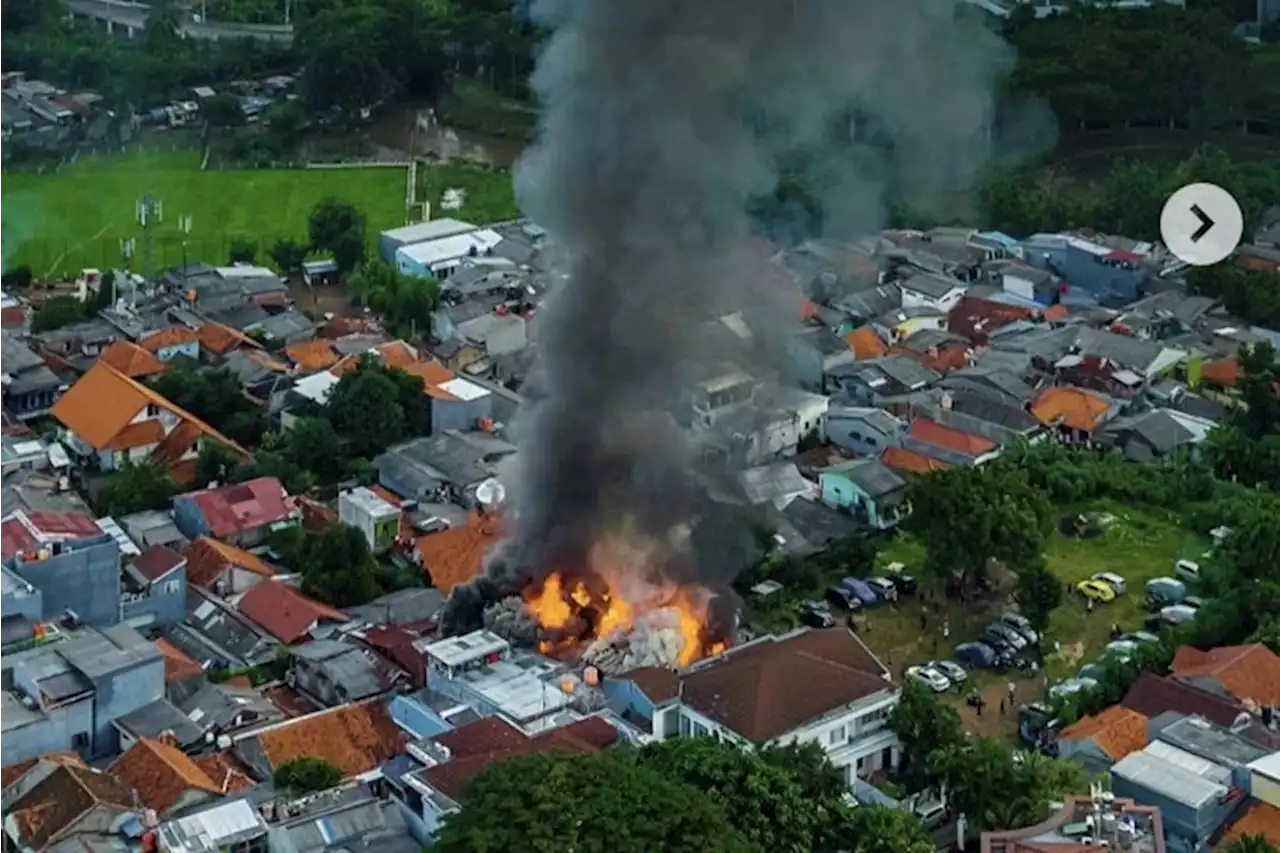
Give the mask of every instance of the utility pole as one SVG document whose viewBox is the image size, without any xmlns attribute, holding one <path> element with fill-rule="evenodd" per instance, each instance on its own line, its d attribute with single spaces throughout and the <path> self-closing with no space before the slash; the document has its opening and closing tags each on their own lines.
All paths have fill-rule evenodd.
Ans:
<svg viewBox="0 0 1280 853">
<path fill-rule="evenodd" d="M 180 215 L 178 222 L 178 226 L 182 236 L 181 242 L 182 256 L 182 271 L 184 282 L 187 275 L 188 259 L 188 239 L 192 229 L 192 217 L 189 215 Z"/>
<path fill-rule="evenodd" d="M 128 278 L 130 288 L 132 293 L 134 287 L 133 280 L 133 260 L 135 248 L 135 242 L 133 238 L 121 239 L 121 246 L 122 256 L 125 266 L 125 274 Z M 112 290 L 112 308 L 114 311 L 119 302 L 118 285 L 116 277 L 113 277 Z"/>
<path fill-rule="evenodd" d="M 142 228 L 143 245 L 142 268 L 144 279 L 148 282 L 154 281 L 154 227 L 163 221 L 163 202 L 145 195 L 137 204 L 137 219 Z"/>
</svg>

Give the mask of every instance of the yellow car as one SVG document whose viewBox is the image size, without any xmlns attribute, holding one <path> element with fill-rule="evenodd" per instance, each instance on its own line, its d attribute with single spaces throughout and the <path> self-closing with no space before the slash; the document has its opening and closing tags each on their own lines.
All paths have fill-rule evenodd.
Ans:
<svg viewBox="0 0 1280 853">
<path fill-rule="evenodd" d="M 1102 581 L 1090 579 L 1077 583 L 1076 590 L 1085 598 L 1105 603 L 1113 601 L 1116 597 L 1116 593 L 1113 587 Z"/>
</svg>

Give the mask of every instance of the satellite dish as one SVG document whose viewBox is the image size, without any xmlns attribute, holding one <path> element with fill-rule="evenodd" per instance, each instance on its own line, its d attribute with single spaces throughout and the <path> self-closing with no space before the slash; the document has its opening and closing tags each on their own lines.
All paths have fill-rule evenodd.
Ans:
<svg viewBox="0 0 1280 853">
<path fill-rule="evenodd" d="M 505 489 L 499 481 L 492 478 L 483 482 L 477 487 L 476 494 L 476 499 L 482 506 L 491 507 L 502 503 L 505 497 Z"/>
</svg>

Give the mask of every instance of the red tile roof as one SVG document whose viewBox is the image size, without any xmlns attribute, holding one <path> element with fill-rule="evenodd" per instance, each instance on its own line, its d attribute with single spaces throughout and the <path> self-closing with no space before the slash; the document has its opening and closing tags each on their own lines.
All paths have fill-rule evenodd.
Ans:
<svg viewBox="0 0 1280 853">
<path fill-rule="evenodd" d="M 272 477 L 261 477 L 245 482 L 187 493 L 177 500 L 192 500 L 202 513 L 212 536 L 225 539 L 242 532 L 263 527 L 290 519 L 293 509 L 292 503 L 279 479 Z"/>
<path fill-rule="evenodd" d="M 1028 309 L 978 297 L 965 295 L 948 314 L 948 330 L 953 333 L 976 343 L 985 344 L 992 331 L 1015 321 L 1030 318 L 1033 313 Z"/>
<path fill-rule="evenodd" d="M 376 625 L 364 631 L 363 642 L 408 673 L 414 685 L 420 687 L 426 685 L 426 663 L 424 655 L 412 645 L 419 637 L 399 627 L 384 625 Z"/>
<path fill-rule="evenodd" d="M 901 447 L 889 447 L 882 452 L 880 460 L 885 466 L 902 473 L 915 474 L 921 474 L 945 470 L 950 467 L 947 463 L 919 452 Z"/>
<path fill-rule="evenodd" d="M 311 340 L 291 345 L 285 349 L 285 355 L 297 366 L 298 370 L 304 373 L 313 373 L 333 366 L 338 360 L 338 356 L 329 344 L 321 340 Z"/>
<path fill-rule="evenodd" d="M 61 763 L 52 772 L 6 807 L 5 828 L 19 847 L 40 850 L 72 833 L 78 820 L 95 808 L 102 807 L 112 816 L 138 809 L 136 795 L 111 774 L 71 763 Z"/>
<path fill-rule="evenodd" d="M 493 764 L 519 756 L 557 752 L 588 754 L 598 751 L 618 740 L 618 731 L 601 717 L 592 716 L 531 738 L 508 724 L 492 717 L 479 720 L 439 736 L 436 741 L 448 745 L 452 753 L 451 760 L 422 771 L 423 778 L 434 788 L 454 800 L 459 801 L 464 797 L 466 784 Z"/>
<path fill-rule="evenodd" d="M 191 758 L 172 745 L 147 738 L 141 738 L 109 766 L 108 772 L 136 791 L 146 807 L 162 813 L 173 806 L 189 791 L 201 791 L 207 794 L 221 794 L 221 789 Z"/>
<path fill-rule="evenodd" d="M 1235 386 L 1239 380 L 1241 373 L 1237 359 L 1225 359 L 1221 360 L 1204 362 L 1201 369 L 1201 379 L 1223 388 L 1230 388 Z"/>
<path fill-rule="evenodd" d="M 163 637 L 155 639 L 154 644 L 156 648 L 164 658 L 164 673 L 166 682 L 178 681 L 203 675 L 203 669 L 200 664 Z"/>
<path fill-rule="evenodd" d="M 843 338 L 844 342 L 850 346 L 856 359 L 868 359 L 883 356 L 887 351 L 887 346 L 872 326 L 864 326 L 847 333 Z"/>
<path fill-rule="evenodd" d="M 255 349 L 261 349 L 262 345 L 250 337 L 225 325 L 213 322 L 207 322 L 196 331 L 202 348 L 219 355 L 224 355 L 237 348 L 242 346 Z"/>
<path fill-rule="evenodd" d="M 42 545 L 97 537 L 103 535 L 103 531 L 92 517 L 79 513 L 70 513 L 47 511 L 24 511 L 20 510 L 5 517 L 0 524 L 0 552 L 5 559 L 20 552 L 38 550 Z"/>
<path fill-rule="evenodd" d="M 909 427 L 907 435 L 926 444 L 971 457 L 976 457 L 996 450 L 996 443 L 984 437 L 962 431 L 939 423 L 929 418 L 916 418 Z"/>
<path fill-rule="evenodd" d="M 291 644 L 304 640 L 313 626 L 321 621 L 345 622 L 348 618 L 343 612 L 310 598 L 294 588 L 276 580 L 263 580 L 252 587 L 241 598 L 238 607 L 240 613 L 260 626 L 277 639 L 286 644 Z"/>
<path fill-rule="evenodd" d="M 134 568 L 150 581 L 155 581 L 184 563 L 186 559 L 182 554 L 164 545 L 153 545 L 134 558 L 133 563 Z"/>
<path fill-rule="evenodd" d="M 1223 849 L 1223 846 L 1247 836 L 1261 836 L 1274 845 L 1280 845 L 1280 808 L 1252 797 L 1232 821 L 1215 849 Z"/>
<path fill-rule="evenodd" d="M 1235 697 L 1255 702 L 1260 706 L 1280 706 L 1280 658 L 1262 643 L 1222 647 L 1205 652 L 1186 645 L 1178 649 L 1171 667 L 1171 675 L 1183 678 L 1206 678 L 1214 680 Z"/>
<path fill-rule="evenodd" d="M 673 670 L 657 667 L 643 667 L 624 673 L 620 678 L 632 681 L 652 702 L 659 703 L 676 698 L 679 693 L 680 685 L 680 680 L 677 673 Z"/>
</svg>

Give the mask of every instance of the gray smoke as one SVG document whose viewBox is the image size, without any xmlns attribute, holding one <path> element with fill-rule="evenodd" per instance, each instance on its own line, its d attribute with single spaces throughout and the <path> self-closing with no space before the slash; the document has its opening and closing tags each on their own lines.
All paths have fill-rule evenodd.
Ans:
<svg viewBox="0 0 1280 853">
<path fill-rule="evenodd" d="M 539 388 L 516 425 L 520 472 L 510 485 L 514 532 L 481 583 L 510 593 L 555 567 L 572 574 L 601 533 L 625 525 L 660 540 L 681 523 L 694 522 L 694 557 L 654 568 L 669 577 L 722 586 L 744 565 L 747 534 L 710 508 L 695 483 L 691 447 L 674 420 L 686 413 L 692 384 L 732 361 L 759 375 L 778 350 L 728 347 L 707 330 L 724 314 L 740 310 L 765 343 L 772 332 L 797 323 L 796 304 L 771 281 L 752 238 L 750 204 L 775 192 L 783 157 L 823 199 L 829 236 L 856 237 L 883 224 L 885 188 L 906 197 L 931 198 L 963 187 L 988 156 L 995 80 L 1012 57 L 992 32 L 960 20 L 953 0 L 536 0 L 533 15 L 553 32 L 531 81 L 543 105 L 540 140 L 520 164 L 516 186 L 525 212 L 552 234 L 564 256 L 567 275 L 538 316 Z M 465 629 L 479 620 L 474 603 L 491 597 L 473 590 L 456 595 L 445 625 Z"/>
</svg>

